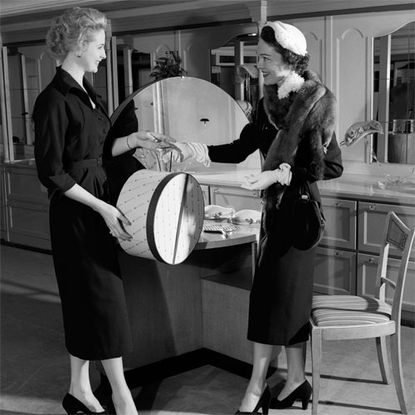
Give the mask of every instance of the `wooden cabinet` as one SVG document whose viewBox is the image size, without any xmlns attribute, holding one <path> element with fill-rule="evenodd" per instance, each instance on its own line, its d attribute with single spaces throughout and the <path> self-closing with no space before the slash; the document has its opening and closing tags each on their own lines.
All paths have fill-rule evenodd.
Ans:
<svg viewBox="0 0 415 415">
<path fill-rule="evenodd" d="M 347 200 L 325 197 L 321 200 L 327 221 L 325 234 L 318 252 L 314 276 L 316 292 L 327 294 L 343 294 L 374 295 L 375 291 L 376 269 L 379 258 L 380 244 L 382 240 L 385 221 L 387 213 L 393 210 L 409 227 L 415 227 L 415 207 L 409 206 L 357 200 Z M 403 309 L 403 320 L 415 320 L 415 261 L 410 260 L 404 294 Z M 396 276 L 399 260 L 392 260 L 391 277 Z M 397 250 L 391 246 L 391 256 L 397 255 Z M 413 248 L 411 258 L 415 260 L 415 248 Z"/>
<path fill-rule="evenodd" d="M 376 269 L 386 216 L 389 211 L 394 211 L 409 227 L 415 227 L 415 207 L 408 205 L 400 205 L 392 203 L 379 203 L 375 201 L 360 200 L 357 195 L 353 198 L 340 198 L 328 196 L 322 197 L 322 204 L 326 222 L 326 227 L 323 238 L 318 249 L 314 273 L 314 292 L 324 294 L 352 294 L 373 295 Z M 246 209 L 261 209 L 261 202 L 258 193 L 231 186 L 210 186 L 210 203 L 225 206 L 232 206 L 235 210 Z M 415 248 L 413 248 L 406 282 L 403 309 L 404 320 L 415 320 Z M 391 248 L 391 256 L 398 255 L 395 249 Z"/>
<path fill-rule="evenodd" d="M 382 239 L 384 223 L 385 223 L 386 216 L 390 211 L 394 211 L 409 227 L 415 227 L 415 207 L 407 206 L 402 206 L 371 202 L 359 202 L 359 226 L 358 239 L 359 251 L 370 253 L 379 254 L 380 244 Z M 392 256 L 398 254 L 395 248 L 391 247 L 390 251 Z M 415 260 L 415 245 L 412 249 L 411 258 Z"/>
<path fill-rule="evenodd" d="M 357 294 L 362 295 L 373 296 L 376 291 L 376 272 L 379 260 L 379 256 L 377 255 L 359 254 L 357 262 Z M 404 288 L 402 312 L 402 319 L 414 321 L 415 309 L 415 262 L 410 261 L 408 267 L 407 275 Z M 388 267 L 388 277 L 394 281 L 396 281 L 400 264 L 400 261 L 392 259 L 390 267 Z M 391 300 L 394 291 L 389 287 L 387 287 L 386 295 L 389 300 Z"/>
<path fill-rule="evenodd" d="M 318 247 L 316 261 L 314 271 L 314 292 L 322 294 L 354 294 L 356 291 L 356 253 L 354 252 L 329 248 Z"/>
<path fill-rule="evenodd" d="M 356 242 L 357 202 L 355 201 L 333 198 L 322 198 L 322 204 L 324 215 L 326 219 L 326 228 L 320 245 L 345 249 L 356 250 Z"/>
<path fill-rule="evenodd" d="M 356 294 L 356 286 L 357 224 L 357 201 L 337 198 L 326 197 L 322 197 L 322 204 L 324 215 L 326 219 L 326 226 L 323 238 L 318 249 L 316 263 L 314 271 L 314 292 L 324 294 Z"/>
<path fill-rule="evenodd" d="M 49 223 L 48 212 L 48 199 L 46 190 L 41 185 L 37 177 L 36 170 L 28 160 L 5 165 L 3 173 L 4 188 L 5 218 L 7 229 L 6 241 L 14 243 L 44 249 L 50 249 Z"/>
<path fill-rule="evenodd" d="M 244 209 L 248 209 L 261 210 L 261 200 L 260 196 L 259 191 L 253 191 L 241 188 L 232 187 L 224 186 L 212 186 L 210 189 L 211 204 L 219 205 L 225 207 L 233 207 L 237 211 Z"/>
</svg>

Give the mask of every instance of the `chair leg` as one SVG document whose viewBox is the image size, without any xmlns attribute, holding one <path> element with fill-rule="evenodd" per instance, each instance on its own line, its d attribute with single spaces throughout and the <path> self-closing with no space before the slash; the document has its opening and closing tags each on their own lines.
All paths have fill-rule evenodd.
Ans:
<svg viewBox="0 0 415 415">
<path fill-rule="evenodd" d="M 320 384 L 320 372 L 322 348 L 322 338 L 321 331 L 317 329 L 313 329 L 311 335 L 312 375 L 312 415 L 317 415 L 318 411 L 318 407 Z"/>
<path fill-rule="evenodd" d="M 400 407 L 403 414 L 408 414 L 406 405 L 404 385 L 402 373 L 401 351 L 400 338 L 400 331 L 397 327 L 397 331 L 391 335 L 390 340 L 391 350 L 392 370 L 395 386 L 396 391 L 398 398 Z"/>
<path fill-rule="evenodd" d="M 376 343 L 378 358 L 380 369 L 381 374 L 383 382 L 390 385 L 391 381 L 389 367 L 387 349 L 386 338 L 387 337 L 383 336 L 381 337 L 377 337 L 376 339 Z"/>
</svg>

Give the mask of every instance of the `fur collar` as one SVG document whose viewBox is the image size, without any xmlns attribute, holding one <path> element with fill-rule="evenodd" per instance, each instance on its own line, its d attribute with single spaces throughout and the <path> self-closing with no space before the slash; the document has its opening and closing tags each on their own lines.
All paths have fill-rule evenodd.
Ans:
<svg viewBox="0 0 415 415">
<path fill-rule="evenodd" d="M 281 99 L 288 97 L 288 95 L 292 92 L 297 92 L 303 85 L 305 81 L 304 78 L 297 74 L 296 72 L 292 71 L 285 79 L 281 86 L 278 87 L 278 98 Z"/>
<path fill-rule="evenodd" d="M 329 144 L 334 131 L 335 123 L 335 102 L 334 97 L 313 72 L 307 70 L 304 74 L 305 81 L 299 91 L 291 94 L 287 98 L 278 99 L 278 88 L 274 86 L 264 86 L 264 108 L 269 120 L 278 130 L 277 134 L 269 149 L 262 170 L 273 170 L 278 168 L 281 163 L 287 163 L 294 167 L 295 158 L 299 144 L 304 139 L 310 140 L 311 159 L 318 172 L 317 177 L 321 178 L 324 170 L 324 150 Z M 267 208 L 278 207 L 284 192 L 285 187 L 277 184 L 263 191 Z"/>
</svg>

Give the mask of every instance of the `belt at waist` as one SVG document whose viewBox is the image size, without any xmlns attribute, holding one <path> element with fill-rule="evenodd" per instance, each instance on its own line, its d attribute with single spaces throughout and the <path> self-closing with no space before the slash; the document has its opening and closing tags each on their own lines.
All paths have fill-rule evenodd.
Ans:
<svg viewBox="0 0 415 415">
<path fill-rule="evenodd" d="M 98 158 L 90 159 L 86 159 L 74 162 L 68 165 L 68 170 L 71 171 L 76 170 L 82 168 L 95 167 L 102 166 L 102 156 Z"/>
</svg>

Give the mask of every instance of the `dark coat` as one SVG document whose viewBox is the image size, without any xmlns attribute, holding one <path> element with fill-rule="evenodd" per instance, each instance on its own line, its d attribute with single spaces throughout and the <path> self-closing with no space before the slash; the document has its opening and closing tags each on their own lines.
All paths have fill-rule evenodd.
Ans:
<svg viewBox="0 0 415 415">
<path fill-rule="evenodd" d="M 245 126 L 238 139 L 229 144 L 208 147 L 210 159 L 215 162 L 239 163 L 258 148 L 262 155 L 265 169 L 276 169 L 282 161 L 291 163 L 292 178 L 290 185 L 285 187 L 281 195 L 280 203 L 276 207 L 274 190 L 281 185 L 271 185 L 271 192 L 265 192 L 265 200 L 255 276 L 250 296 L 248 339 L 259 343 L 279 345 L 290 345 L 306 341 L 309 333 L 308 321 L 310 313 L 313 287 L 313 275 L 316 247 L 306 251 L 298 250 L 292 246 L 292 225 L 296 219 L 293 215 L 293 203 L 298 197 L 300 189 L 307 180 L 310 184 L 311 196 L 316 200 L 321 201 L 316 181 L 320 179 L 326 180 L 341 176 L 343 170 L 340 150 L 334 132 L 334 99 L 331 94 L 314 75 L 308 72 L 306 80 L 312 81 L 297 93 L 291 93 L 287 99 L 278 100 L 276 93 L 272 95 L 272 105 L 264 105 L 264 99 L 260 100 L 253 122 Z"/>
</svg>

